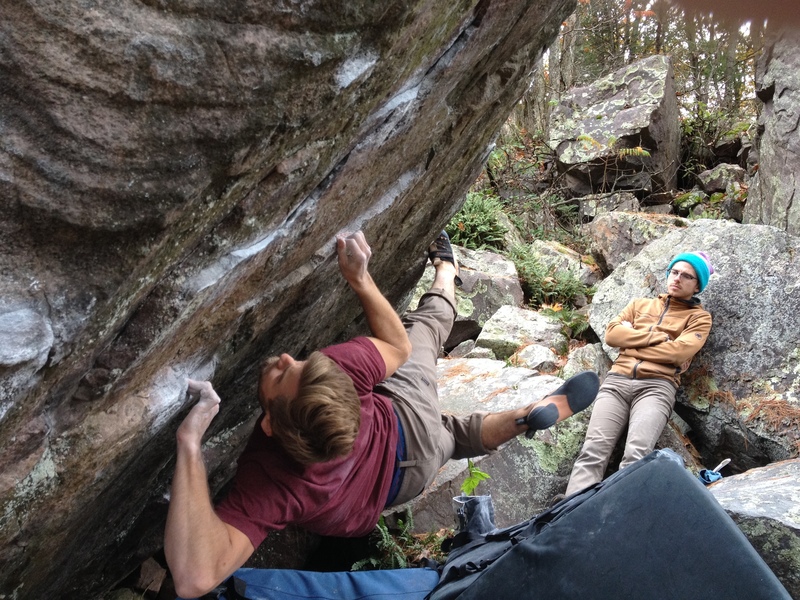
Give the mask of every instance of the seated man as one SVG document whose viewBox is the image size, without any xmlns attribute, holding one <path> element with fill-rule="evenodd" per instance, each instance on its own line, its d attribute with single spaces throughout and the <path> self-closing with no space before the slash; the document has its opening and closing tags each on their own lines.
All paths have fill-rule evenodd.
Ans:
<svg viewBox="0 0 800 600">
<path fill-rule="evenodd" d="M 613 450 L 626 425 L 628 429 L 621 469 L 652 452 L 673 408 L 681 374 L 688 369 L 693 358 L 705 343 L 712 325 L 711 315 L 704 309 L 694 294 L 702 292 L 714 270 L 709 258 L 704 252 L 681 253 L 672 259 L 667 269 L 667 293 L 654 298 L 637 298 L 632 301 L 607 325 L 605 342 L 610 346 L 620 348 L 620 353 L 599 391 L 592 413 L 583 447 L 574 465 L 566 491 L 568 496 L 602 480 Z"/>
<path fill-rule="evenodd" d="M 573 377 L 552 394 L 536 404 L 497 414 L 476 413 L 463 417 L 440 414 L 436 383 L 436 360 L 455 318 L 455 283 L 459 271 L 447 235 L 443 231 L 428 251 L 437 273 L 431 290 L 421 298 L 418 308 L 401 320 L 377 288 L 367 269 L 371 251 L 361 231 L 336 241 L 340 271 L 362 304 L 373 337 L 361 337 L 315 352 L 302 362 L 286 354 L 264 362 L 257 391 L 264 413 L 238 463 L 233 488 L 215 510 L 211 503 L 201 451 L 201 438 L 218 410 L 220 399 L 209 382 L 189 381 L 189 393 L 199 394 L 199 400 L 177 430 L 177 459 L 165 534 L 165 553 L 178 593 L 188 598 L 206 593 L 243 564 L 271 531 L 295 524 L 322 535 L 359 537 L 370 534 L 385 507 L 406 502 L 421 493 L 448 459 L 484 455 L 521 433 L 546 428 L 591 404 L 598 389 L 598 376 L 588 371 Z"/>
</svg>

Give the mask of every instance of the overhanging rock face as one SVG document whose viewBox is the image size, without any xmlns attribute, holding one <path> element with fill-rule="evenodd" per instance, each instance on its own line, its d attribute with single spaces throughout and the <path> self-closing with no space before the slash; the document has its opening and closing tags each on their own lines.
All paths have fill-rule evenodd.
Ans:
<svg viewBox="0 0 800 600">
<path fill-rule="evenodd" d="M 425 246 L 452 214 L 483 163 L 489 143 L 528 84 L 528 73 L 575 4 L 574 0 L 516 0 L 446 3 L 418 1 L 319 3 L 222 2 L 23 0 L 0 6 L 0 190 L 6 207 L 0 227 L 0 335 L 0 542 L 0 593 L 16 599 L 89 597 L 112 584 L 160 546 L 172 460 L 174 430 L 185 411 L 185 377 L 211 378 L 224 400 L 206 451 L 214 491 L 225 481 L 254 417 L 255 366 L 263 356 L 282 351 L 301 355 L 358 328 L 359 306 L 339 276 L 333 254 L 336 233 L 363 228 L 373 247 L 373 275 L 392 302 L 402 298 L 421 272 Z"/>
</svg>

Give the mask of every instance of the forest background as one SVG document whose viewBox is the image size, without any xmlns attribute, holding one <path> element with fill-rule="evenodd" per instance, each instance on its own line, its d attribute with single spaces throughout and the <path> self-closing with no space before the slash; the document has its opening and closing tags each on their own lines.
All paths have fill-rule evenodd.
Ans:
<svg viewBox="0 0 800 600">
<path fill-rule="evenodd" d="M 690 13 L 667 0 L 578 0 L 577 10 L 562 25 L 559 39 L 549 48 L 533 74 L 529 88 L 504 125 L 482 173 L 472 187 L 461 210 L 452 219 L 446 228 L 454 243 L 470 249 L 488 249 L 507 256 L 515 263 L 528 307 L 560 319 L 571 346 L 600 341 L 589 326 L 587 307 L 595 288 L 580 281 L 575 274 L 540 259 L 532 240 L 556 241 L 579 252 L 583 263 L 593 263 L 589 239 L 583 232 L 579 205 L 557 173 L 554 149 L 547 145 L 551 112 L 571 89 L 591 84 L 636 61 L 658 54 L 671 56 L 680 115 L 681 145 L 678 188 L 685 191 L 697 185 L 698 175 L 722 162 L 716 150 L 727 142 L 737 141 L 749 151 L 763 104 L 756 98 L 756 64 L 770 36 L 763 22 L 726 21 L 702 12 Z M 390 531 L 382 519 L 376 530 L 374 554 L 353 567 L 402 568 L 424 556 L 445 560 L 438 547 L 451 530 L 413 535 L 413 516 L 409 512 L 396 531 Z M 472 495 L 481 480 L 491 477 L 471 462 L 461 491 Z M 682 215 L 691 218 L 723 218 L 721 211 L 710 210 Z"/>
<path fill-rule="evenodd" d="M 446 229 L 456 244 L 473 249 L 494 249 L 515 261 L 530 307 L 554 310 L 573 327 L 573 333 L 590 333 L 586 317 L 575 312 L 594 291 L 579 283 L 572 274 L 545 268 L 527 246 L 509 244 L 509 225 L 520 233 L 525 243 L 537 239 L 558 241 L 578 251 L 587 263 L 592 261 L 590 249 L 580 227 L 579 205 L 556 173 L 554 150 L 547 145 L 550 114 L 569 90 L 589 84 L 646 57 L 661 54 L 671 56 L 680 115 L 681 145 L 678 188 L 686 191 L 696 186 L 698 174 L 714 167 L 720 160 L 714 150 L 727 141 L 738 140 L 744 148 L 750 148 L 762 106 L 755 93 L 756 64 L 769 35 L 763 22 L 720 21 L 712 15 L 686 11 L 667 0 L 578 0 L 577 10 L 562 24 L 560 38 L 549 48 L 534 73 L 528 90 L 507 120 L 481 176 L 472 187 L 460 212 L 451 221 Z M 712 209 L 688 217 L 721 218 L 723 214 Z"/>
</svg>

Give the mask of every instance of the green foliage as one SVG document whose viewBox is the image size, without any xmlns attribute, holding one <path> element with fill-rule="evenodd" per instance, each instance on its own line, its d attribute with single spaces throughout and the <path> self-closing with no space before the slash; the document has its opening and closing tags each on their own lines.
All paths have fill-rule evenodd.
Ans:
<svg viewBox="0 0 800 600">
<path fill-rule="evenodd" d="M 487 161 L 487 169 L 490 169 L 493 173 L 495 172 L 504 170 L 510 162 L 508 154 L 501 148 L 495 148 L 490 154 Z"/>
<path fill-rule="evenodd" d="M 700 173 L 714 166 L 714 157 L 713 149 L 722 139 L 740 134 L 747 129 L 742 122 L 731 123 L 732 118 L 729 112 L 720 108 L 711 108 L 701 102 L 696 105 L 693 113 L 681 120 L 681 144 L 682 148 L 681 169 L 682 180 L 685 187 L 691 187 Z"/>
<path fill-rule="evenodd" d="M 630 169 L 633 164 L 643 167 L 641 161 L 633 161 L 629 159 L 642 159 L 651 157 L 650 152 L 641 146 L 630 147 L 622 146 L 622 140 L 612 135 L 604 144 L 588 134 L 579 134 L 575 140 L 581 142 L 585 153 L 596 149 L 609 158 L 602 159 L 604 166 L 604 173 L 602 179 L 607 183 L 599 186 L 598 191 L 607 191 L 617 189 L 617 179 L 614 175 L 614 170 L 619 169 L 619 164 L 615 165 L 613 163 L 628 164 L 622 168 L 623 172 Z"/>
<path fill-rule="evenodd" d="M 564 199 L 554 194 L 550 194 L 543 197 L 543 201 L 550 211 L 552 211 L 556 216 L 558 224 L 563 228 L 571 230 L 577 224 L 579 207 L 572 199 Z"/>
<path fill-rule="evenodd" d="M 689 216 L 689 220 L 704 219 L 721 219 L 723 215 L 721 211 L 718 207 L 710 206 L 705 208 L 698 214 L 693 212 Z"/>
<path fill-rule="evenodd" d="M 558 270 L 553 267 L 548 267 L 542 264 L 533 253 L 529 247 L 518 245 L 511 249 L 510 258 L 515 264 L 526 299 L 532 308 L 538 308 L 544 305 L 558 304 L 572 306 L 577 296 L 591 296 L 593 292 L 592 288 L 584 284 L 571 272 Z"/>
<path fill-rule="evenodd" d="M 387 525 L 382 515 L 371 536 L 374 555 L 358 561 L 351 566 L 353 571 L 362 570 L 406 568 L 424 556 L 430 556 L 435 560 L 443 562 L 444 558 L 441 554 L 441 542 L 452 534 L 452 530 L 445 530 L 419 535 L 413 534 L 413 519 L 411 511 L 407 508 L 405 520 L 397 519 L 398 529 L 394 534 Z"/>
<path fill-rule="evenodd" d="M 698 105 L 696 113 L 681 120 L 682 167 L 688 178 L 695 177 L 710 166 L 714 154 L 711 149 L 718 138 L 719 132 L 718 119 L 702 105 Z"/>
<path fill-rule="evenodd" d="M 378 556 L 374 556 L 358 561 L 352 566 L 352 570 L 361 570 L 368 566 L 377 569 L 385 569 L 406 568 L 408 564 L 404 548 L 411 538 L 410 532 L 413 527 L 413 520 L 409 510 L 407 522 L 398 519 L 400 531 L 396 539 L 391 533 L 386 525 L 384 517 L 382 515 L 372 534 L 375 548 L 378 552 Z"/>
<path fill-rule="evenodd" d="M 487 167 L 497 175 L 507 170 L 512 170 L 517 166 L 519 153 L 525 149 L 525 146 L 522 133 L 513 129 L 507 129 L 500 145 L 496 146 L 491 152 L 487 161 Z"/>
<path fill-rule="evenodd" d="M 508 216 L 511 223 L 519 232 L 524 232 L 532 239 L 539 239 L 543 234 L 542 228 L 538 226 L 531 227 L 522 216 L 511 212 Z"/>
<path fill-rule="evenodd" d="M 696 190 L 692 190 L 679 195 L 673 201 L 675 207 L 686 212 L 698 204 L 702 203 L 706 198 L 704 193 Z"/>
<path fill-rule="evenodd" d="M 746 203 L 749 192 L 749 187 L 745 185 L 734 183 L 729 189 L 726 193 L 735 202 L 742 203 L 742 204 Z"/>
<path fill-rule="evenodd" d="M 623 159 L 630 156 L 639 157 L 649 157 L 651 156 L 650 152 L 644 149 L 640 145 L 632 148 L 622 148 L 618 151 L 617 155 L 619 160 Z"/>
<path fill-rule="evenodd" d="M 605 146 L 601 143 L 591 136 L 587 134 L 581 134 L 577 136 L 576 141 L 579 141 L 583 143 L 584 148 L 588 149 L 592 147 L 601 148 Z"/>
<path fill-rule="evenodd" d="M 568 339 L 581 339 L 583 334 L 588 331 L 589 327 L 588 315 L 575 309 L 558 304 L 541 307 L 540 313 L 554 317 L 560 321 L 562 325 L 562 332 Z"/>
<path fill-rule="evenodd" d="M 498 251 L 502 250 L 505 244 L 504 237 L 509 230 L 500 222 L 503 205 L 496 197 L 487 192 L 469 192 L 462 208 L 453 218 L 446 228 L 452 242 L 457 245 L 472 249 L 492 249 Z"/>
<path fill-rule="evenodd" d="M 572 198 L 565 199 L 554 193 L 534 194 L 527 193 L 509 198 L 505 207 L 510 221 L 522 235 L 523 239 L 530 241 L 536 239 L 557 241 L 571 247 L 583 247 L 580 231 L 580 223 L 579 208 Z"/>
<path fill-rule="evenodd" d="M 536 152 L 530 152 L 533 144 L 530 136 L 526 130 L 507 123 L 501 130 L 497 144 L 490 153 L 486 166 L 486 172 L 495 191 L 516 180 L 520 177 L 533 176 L 540 165 L 538 147 Z"/>
<path fill-rule="evenodd" d="M 473 495 L 477 487 L 481 482 L 491 478 L 488 474 L 475 466 L 471 459 L 468 459 L 468 475 L 461 485 L 461 489 L 464 494 L 469 496 Z"/>
<path fill-rule="evenodd" d="M 698 214 L 693 214 L 689 216 L 689 220 L 710 219 L 720 219 L 721 215 L 719 212 L 712 209 L 707 209 Z"/>
<path fill-rule="evenodd" d="M 577 136 L 576 141 L 582 142 L 585 150 L 590 150 L 592 147 L 603 150 L 609 149 L 616 152 L 617 161 L 623 161 L 629 157 L 634 157 L 647 158 L 651 157 L 650 152 L 640 146 L 632 147 L 626 147 L 618 148 L 619 139 L 615 136 L 610 136 L 606 144 L 601 143 L 591 136 L 587 134 L 581 134 Z"/>
<path fill-rule="evenodd" d="M 712 193 L 705 203 L 699 204 L 703 211 L 697 212 L 697 208 L 689 214 L 689 219 L 723 219 L 725 215 L 725 211 L 723 207 L 723 203 L 726 199 L 742 203 L 746 202 L 747 196 L 747 186 L 740 186 L 738 184 L 729 189 L 729 193 L 718 192 Z"/>
</svg>

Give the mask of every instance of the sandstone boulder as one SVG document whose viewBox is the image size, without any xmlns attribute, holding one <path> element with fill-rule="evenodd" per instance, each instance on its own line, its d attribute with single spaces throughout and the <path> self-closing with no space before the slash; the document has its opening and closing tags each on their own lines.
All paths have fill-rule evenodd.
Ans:
<svg viewBox="0 0 800 600">
<path fill-rule="evenodd" d="M 447 355 L 452 358 L 463 358 L 469 355 L 475 348 L 475 340 L 470 339 L 462 342 L 447 352 Z"/>
<path fill-rule="evenodd" d="M 462 357 L 464 358 L 483 359 L 487 359 L 496 360 L 497 358 L 493 350 L 487 347 L 479 346 L 474 342 L 473 343 L 472 348 L 465 352 L 457 352 L 454 358 Z"/>
<path fill-rule="evenodd" d="M 556 369 L 559 356 L 549 348 L 538 344 L 531 344 L 523 348 L 510 357 L 510 362 L 515 365 L 531 369 L 540 372 L 550 373 Z"/>
<path fill-rule="evenodd" d="M 659 204 L 655 205 L 642 206 L 641 210 L 642 212 L 651 214 L 662 215 L 668 215 L 673 213 L 672 206 L 669 204 Z"/>
<path fill-rule="evenodd" d="M 728 182 L 725 194 L 720 203 L 719 208 L 722 218 L 730 219 L 740 223 L 744 221 L 744 211 L 748 197 L 749 189 L 746 184 L 735 181 Z"/>
<path fill-rule="evenodd" d="M 702 172 L 697 176 L 703 191 L 707 194 L 711 194 L 715 192 L 724 192 L 732 182 L 741 183 L 745 182 L 745 170 L 741 167 L 737 165 L 723 163 L 713 168 Z"/>
<path fill-rule="evenodd" d="M 658 192 L 675 189 L 680 145 L 679 118 L 673 83 L 672 66 L 669 57 L 658 55 L 637 61 L 588 86 L 574 89 L 564 96 L 554 110 L 550 120 L 549 145 L 556 152 L 558 167 L 573 195 L 580 196 L 614 190 L 637 190 L 641 193 Z"/>
<path fill-rule="evenodd" d="M 476 347 L 490 349 L 496 358 L 503 360 L 509 357 L 523 347 L 533 344 L 543 345 L 554 350 L 558 354 L 567 354 L 567 339 L 562 332 L 561 324 L 553 317 L 537 312 L 514 306 L 503 306 L 487 321 L 476 341 Z"/>
<path fill-rule="evenodd" d="M 556 241 L 534 240 L 530 246 L 532 256 L 551 273 L 557 272 L 564 273 L 569 273 L 576 279 L 586 286 L 594 285 L 600 278 L 601 274 L 591 257 L 585 257 L 574 250 Z"/>
<path fill-rule="evenodd" d="M 588 344 L 571 350 L 568 356 L 567 361 L 561 372 L 562 376 L 566 378 L 570 377 L 582 371 L 589 370 L 594 371 L 603 380 L 611 367 L 611 362 L 607 354 L 603 351 L 602 344 L 596 343 L 594 344 Z"/>
<path fill-rule="evenodd" d="M 0 5 L 0 131 L 0 194 L 7 200 L 0 228 L 0 329 L 4 342 L 0 364 L 0 592 L 16 599 L 95 597 L 160 549 L 177 424 L 187 410 L 186 377 L 210 378 L 224 400 L 205 447 L 213 494 L 227 481 L 254 418 L 256 365 L 265 355 L 286 351 L 299 357 L 364 327 L 358 304 L 337 272 L 333 243 L 337 233 L 363 229 L 373 248 L 373 276 L 390 301 L 398 304 L 420 276 L 427 244 L 455 212 L 484 163 L 492 139 L 528 85 L 530 71 L 575 5 L 575 0 L 449 3 L 396 1 L 294 6 L 252 2 L 94 2 L 21 0 Z"/>
<path fill-rule="evenodd" d="M 517 271 L 513 262 L 499 254 L 485 250 L 472 250 L 455 246 L 462 282 L 462 286 L 456 290 L 457 310 L 456 320 L 449 336 L 444 345 L 446 350 L 450 350 L 467 340 L 477 338 L 484 325 L 502 305 L 519 306 L 523 304 L 523 292 L 517 276 Z M 413 311 L 422 295 L 430 288 L 434 278 L 434 267 L 429 264 L 415 289 L 409 308 Z"/>
<path fill-rule="evenodd" d="M 704 205 L 708 202 L 709 196 L 702 190 L 698 188 L 695 188 L 678 195 L 675 199 L 674 202 L 677 214 L 685 217 L 689 215 L 697 206 Z"/>
<path fill-rule="evenodd" d="M 787 30 L 764 51 L 757 65 L 757 96 L 764 103 L 759 122 L 759 134 L 755 141 L 759 161 L 758 169 L 753 178 L 744 213 L 744 222 L 771 225 L 795 234 L 800 233 L 800 207 L 796 201 L 799 186 L 798 175 L 800 171 L 800 139 L 796 114 L 800 99 L 800 30 Z"/>
<path fill-rule="evenodd" d="M 659 238 L 669 231 L 688 226 L 689 221 L 678 217 L 618 212 L 613 212 L 598 216 L 595 220 L 583 227 L 591 239 L 592 254 L 604 273 L 610 273 L 624 262 L 634 257 L 650 242 Z"/>
<path fill-rule="evenodd" d="M 500 212 L 497 216 L 498 221 L 501 226 L 505 228 L 506 232 L 503 237 L 503 245 L 506 250 L 509 250 L 519 245 L 524 245 L 524 239 L 518 228 L 505 212 Z"/>
<path fill-rule="evenodd" d="M 583 222 L 587 222 L 601 214 L 615 211 L 632 212 L 637 212 L 640 208 L 640 202 L 632 192 L 613 192 L 605 194 L 592 194 L 578 199 L 580 211 L 580 215 Z"/>
<path fill-rule="evenodd" d="M 794 459 L 772 464 L 723 479 L 709 487 L 710 491 L 741 529 L 793 598 L 800 597 L 800 460 Z"/>
</svg>

